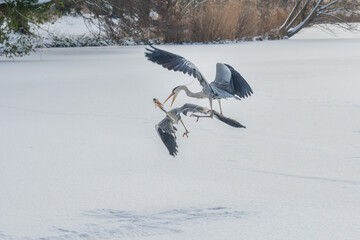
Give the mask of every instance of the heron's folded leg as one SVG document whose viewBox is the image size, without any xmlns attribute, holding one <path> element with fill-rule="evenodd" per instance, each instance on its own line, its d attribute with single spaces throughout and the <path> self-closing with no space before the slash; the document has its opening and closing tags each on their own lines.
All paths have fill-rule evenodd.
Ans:
<svg viewBox="0 0 360 240">
<path fill-rule="evenodd" d="M 188 138 L 188 133 L 190 133 L 187 129 L 183 122 L 181 118 L 180 117 L 180 122 L 181 122 L 186 131 L 183 135 L 184 138 L 185 134 Z"/>
<path fill-rule="evenodd" d="M 211 118 L 212 120 L 214 113 L 214 111 L 213 110 L 209 110 L 208 113 L 211 113 L 209 115 L 205 116 L 195 115 L 197 114 L 191 114 L 190 117 L 196 117 L 197 118 L 196 122 L 200 121 L 199 120 L 199 118 Z"/>
</svg>

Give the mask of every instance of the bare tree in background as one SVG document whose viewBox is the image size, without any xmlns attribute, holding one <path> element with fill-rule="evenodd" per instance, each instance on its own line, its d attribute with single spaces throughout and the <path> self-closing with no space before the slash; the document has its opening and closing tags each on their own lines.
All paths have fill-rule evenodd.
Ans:
<svg viewBox="0 0 360 240">
<path fill-rule="evenodd" d="M 183 36 L 182 34 L 186 28 L 183 18 L 192 10 L 208 0 L 74 0 L 77 12 L 81 13 L 87 10 L 91 12 L 91 16 L 82 14 L 90 30 L 95 28 L 94 34 L 103 35 L 117 42 L 122 42 L 125 38 L 131 38 L 136 41 L 145 41 L 152 37 L 161 39 L 165 42 L 178 42 L 182 40 Z"/>
<path fill-rule="evenodd" d="M 185 33 L 189 31 L 189 26 L 190 18 L 191 14 L 199 7 L 209 0 L 154 0 L 154 7 L 155 5 L 154 11 L 160 16 L 153 22 L 156 35 L 161 37 L 164 42 L 178 42 L 189 41 L 192 39 L 188 39 L 189 35 Z"/>
<path fill-rule="evenodd" d="M 338 26 L 347 30 L 354 30 L 354 26 L 346 20 L 347 17 L 353 15 L 359 15 L 359 2 L 355 0 L 296 0 L 287 18 L 282 25 L 278 28 L 278 34 L 282 37 L 291 37 L 297 33 L 302 29 L 309 26 L 322 23 L 325 24 L 334 24 Z"/>
<path fill-rule="evenodd" d="M 352 16 L 359 15 L 359 0 L 230 0 L 73 0 L 78 7 L 77 12 L 88 12 L 92 15 L 84 15 L 85 22 L 96 29 L 99 36 L 103 36 L 116 42 L 121 43 L 129 37 L 136 42 L 145 42 L 151 39 L 156 39 L 162 42 L 188 42 L 197 41 L 204 42 L 224 40 L 249 39 L 256 37 L 260 39 L 276 39 L 293 36 L 305 27 L 320 23 L 335 24 L 347 30 L 353 30 L 353 26 L 349 22 Z"/>
<path fill-rule="evenodd" d="M 81 0 L 74 0 L 76 12 L 81 13 L 89 29 L 93 34 L 97 34 L 99 37 L 104 36 L 120 43 L 126 38 L 130 38 L 141 40 L 147 38 L 145 29 L 149 28 L 152 22 L 150 13 L 153 9 L 155 0 Z M 85 12 L 89 12 L 91 14 L 82 14 Z"/>
</svg>

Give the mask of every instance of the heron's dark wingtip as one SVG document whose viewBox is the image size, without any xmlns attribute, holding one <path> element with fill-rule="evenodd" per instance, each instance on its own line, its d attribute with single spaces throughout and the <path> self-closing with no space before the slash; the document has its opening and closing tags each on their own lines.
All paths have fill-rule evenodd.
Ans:
<svg viewBox="0 0 360 240">
<path fill-rule="evenodd" d="M 169 154 L 175 158 L 177 155 L 177 151 L 175 152 L 170 152 Z"/>
<path fill-rule="evenodd" d="M 233 127 L 238 128 L 246 128 L 246 127 L 242 125 L 242 124 L 235 120 L 230 118 L 226 117 L 223 115 L 215 111 L 214 110 L 214 114 L 216 118 L 225 123 Z"/>
<path fill-rule="evenodd" d="M 175 139 L 174 135 L 171 135 L 173 134 L 167 132 L 157 125 L 156 124 L 155 128 L 164 144 L 168 150 L 170 155 L 172 155 L 174 158 L 177 154 L 178 150 L 178 146 Z"/>
</svg>

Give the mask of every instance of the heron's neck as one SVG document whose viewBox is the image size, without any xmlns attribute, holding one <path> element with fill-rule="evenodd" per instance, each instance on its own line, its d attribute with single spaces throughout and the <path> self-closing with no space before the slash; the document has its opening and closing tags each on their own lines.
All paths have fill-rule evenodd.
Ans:
<svg viewBox="0 0 360 240">
<path fill-rule="evenodd" d="M 186 95 L 190 97 L 201 99 L 202 98 L 206 98 L 207 96 L 206 97 L 202 91 L 200 92 L 195 93 L 191 91 L 185 86 L 180 86 L 179 88 L 185 91 Z"/>
<path fill-rule="evenodd" d="M 169 114 L 168 113 L 164 108 L 160 107 L 159 107 L 165 114 Z"/>
</svg>

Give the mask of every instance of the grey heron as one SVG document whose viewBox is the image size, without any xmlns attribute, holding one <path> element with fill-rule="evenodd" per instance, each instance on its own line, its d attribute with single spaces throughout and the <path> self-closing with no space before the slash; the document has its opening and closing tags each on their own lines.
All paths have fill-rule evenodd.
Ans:
<svg viewBox="0 0 360 240">
<path fill-rule="evenodd" d="M 168 148 L 169 154 L 175 157 L 177 155 L 178 149 L 177 151 L 178 146 L 176 142 L 176 136 L 175 132 L 178 130 L 174 126 L 174 124 L 178 124 L 180 122 L 183 126 L 185 130 L 183 137 L 188 135 L 190 133 L 182 121 L 181 114 L 187 115 L 188 112 L 205 114 L 209 114 L 211 110 L 194 104 L 185 103 L 182 107 L 172 109 L 171 111 L 166 111 L 163 106 L 158 100 L 159 99 L 154 98 L 153 101 L 167 116 L 155 126 L 157 132 L 164 144 Z M 221 114 L 215 111 L 214 112 L 215 117 L 227 124 L 233 127 L 240 128 L 246 128 L 235 120 L 225 117 Z M 192 114 L 191 116 L 197 117 L 199 120 L 199 117 L 204 117 L 198 115 Z"/>
<path fill-rule="evenodd" d="M 181 85 L 174 88 L 170 96 L 166 99 L 164 103 L 172 97 L 171 107 L 180 91 L 184 90 L 187 96 L 200 99 L 205 98 L 209 99 L 211 111 L 213 111 L 212 103 L 213 99 L 218 100 L 221 115 L 222 114 L 221 99 L 230 98 L 234 98 L 238 100 L 250 96 L 253 92 L 251 88 L 244 78 L 232 67 L 228 64 L 218 63 L 216 65 L 216 76 L 214 81 L 209 84 L 198 69 L 193 63 L 181 56 L 150 46 L 153 49 L 146 48 L 145 56 L 151 61 L 160 65 L 169 70 L 178 71 L 189 74 L 197 79 L 202 87 L 202 91 L 198 92 L 191 92 L 185 85 Z M 209 115 L 213 117 L 213 112 Z"/>
</svg>

